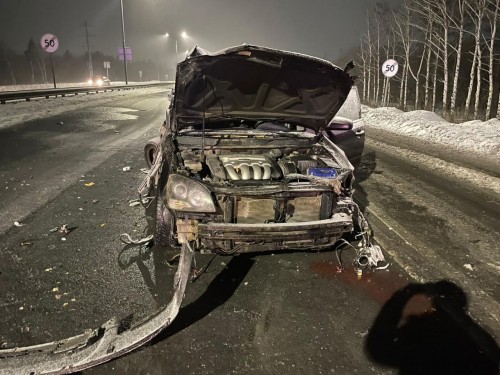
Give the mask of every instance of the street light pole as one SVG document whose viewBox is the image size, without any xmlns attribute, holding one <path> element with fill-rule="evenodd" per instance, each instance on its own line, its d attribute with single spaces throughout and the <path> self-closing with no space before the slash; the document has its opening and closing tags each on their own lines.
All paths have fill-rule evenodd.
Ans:
<svg viewBox="0 0 500 375">
<path fill-rule="evenodd" d="M 175 43 L 176 57 L 176 64 L 178 64 L 178 50 L 177 39 L 175 39 Z"/>
<path fill-rule="evenodd" d="M 128 84 L 128 75 L 127 71 L 126 52 L 125 34 L 124 19 L 123 4 L 123 0 L 120 0 L 121 18 L 122 32 L 122 36 L 123 56 L 124 65 L 125 77 L 125 82 L 127 86 Z"/>
</svg>

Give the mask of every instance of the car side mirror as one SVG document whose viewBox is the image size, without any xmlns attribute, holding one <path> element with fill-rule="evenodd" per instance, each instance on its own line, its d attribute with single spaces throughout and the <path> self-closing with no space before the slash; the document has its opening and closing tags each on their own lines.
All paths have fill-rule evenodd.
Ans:
<svg viewBox="0 0 500 375">
<path fill-rule="evenodd" d="M 352 130 L 353 127 L 353 123 L 350 119 L 338 116 L 337 116 L 332 119 L 332 121 L 327 125 L 327 130 Z"/>
</svg>

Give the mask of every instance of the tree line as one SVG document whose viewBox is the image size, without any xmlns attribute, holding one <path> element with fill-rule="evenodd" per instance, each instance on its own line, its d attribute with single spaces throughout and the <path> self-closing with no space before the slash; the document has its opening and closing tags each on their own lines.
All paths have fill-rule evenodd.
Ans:
<svg viewBox="0 0 500 375">
<path fill-rule="evenodd" d="M 23 54 L 17 52 L 0 43 L 0 85 L 16 85 L 48 83 L 52 83 L 51 58 L 49 53 L 44 52 L 38 44 L 31 37 Z M 90 60 L 92 61 L 92 71 L 94 76 L 105 75 L 104 61 L 110 61 L 109 77 L 111 81 L 125 81 L 123 61 L 118 60 L 117 56 L 106 55 L 100 52 L 93 52 L 90 59 L 87 53 L 80 55 L 73 55 L 70 51 L 66 51 L 62 54 L 53 54 L 57 82 L 66 82 L 70 83 L 85 82 L 90 78 Z M 159 79 L 164 81 L 167 70 L 167 65 L 157 61 L 147 60 L 128 61 L 128 75 L 130 81 L 141 81 L 138 71 L 142 71 L 142 80 L 146 81 Z"/>
<path fill-rule="evenodd" d="M 439 112 L 448 119 L 453 121 L 466 120 L 471 118 L 485 120 L 495 117 L 500 118 L 500 66 L 498 38 L 500 15 L 500 0 L 403 0 L 402 6 L 397 9 L 391 9 L 380 3 L 367 12 L 367 30 L 362 36 L 358 53 L 361 78 L 360 88 L 363 101 L 368 104 L 378 106 L 394 105 L 404 110 L 423 109 Z M 399 64 L 399 71 L 395 77 L 387 78 L 382 74 L 382 64 L 388 59 L 395 59 Z"/>
</svg>

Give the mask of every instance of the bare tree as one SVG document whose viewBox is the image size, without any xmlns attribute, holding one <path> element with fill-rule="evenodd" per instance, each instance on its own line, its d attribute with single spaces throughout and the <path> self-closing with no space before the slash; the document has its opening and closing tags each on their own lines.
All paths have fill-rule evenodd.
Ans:
<svg viewBox="0 0 500 375">
<path fill-rule="evenodd" d="M 477 114 L 479 103 L 479 96 L 481 85 L 481 79 L 480 75 L 481 71 L 481 41 L 482 23 L 486 7 L 486 0 L 475 0 L 475 4 L 467 3 L 467 11 L 471 16 L 475 27 L 475 31 L 474 35 L 475 45 L 470 75 L 470 79 L 468 91 L 465 106 L 465 113 L 468 114 L 470 107 L 476 74 L 478 74 L 476 88 L 476 100 L 474 114 L 474 118 L 477 118 Z"/>
<path fill-rule="evenodd" d="M 465 31 L 465 26 L 466 4 L 467 0 L 456 0 L 456 4 L 458 13 L 458 17 L 451 17 L 450 19 L 452 23 L 454 28 L 458 29 L 459 35 L 458 42 L 456 47 L 452 47 L 456 53 L 456 62 L 453 80 L 452 95 L 451 93 L 450 113 L 453 118 L 456 111 L 456 104 L 458 85 L 458 81 L 461 63 L 463 39 Z"/>
<path fill-rule="evenodd" d="M 500 0 L 488 0 L 487 4 L 490 8 L 486 15 L 490 25 L 490 30 L 491 30 L 489 43 L 485 40 L 489 53 L 488 78 L 489 87 L 488 88 L 488 95 L 486 111 L 486 119 L 492 118 L 492 106 L 494 86 L 493 84 L 494 58 L 494 52 L 495 42 L 497 27 L 498 18 L 500 11 Z"/>
</svg>

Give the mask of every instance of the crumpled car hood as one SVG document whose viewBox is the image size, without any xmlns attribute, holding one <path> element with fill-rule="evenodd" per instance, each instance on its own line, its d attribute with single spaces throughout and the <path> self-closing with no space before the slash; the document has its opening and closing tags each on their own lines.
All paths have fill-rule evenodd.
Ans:
<svg viewBox="0 0 500 375">
<path fill-rule="evenodd" d="M 176 117 L 179 129 L 195 122 L 199 123 L 204 116 L 207 121 L 220 117 L 240 117 L 252 119 L 261 119 L 276 120 L 299 124 L 317 130 L 324 129 L 345 101 L 353 82 L 352 77 L 338 67 L 324 60 L 305 55 L 250 45 L 242 45 L 213 53 L 209 53 L 199 48 L 177 67 L 177 75 L 173 110 Z"/>
</svg>

